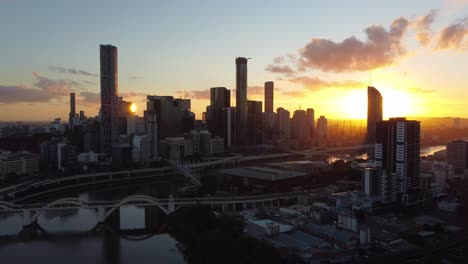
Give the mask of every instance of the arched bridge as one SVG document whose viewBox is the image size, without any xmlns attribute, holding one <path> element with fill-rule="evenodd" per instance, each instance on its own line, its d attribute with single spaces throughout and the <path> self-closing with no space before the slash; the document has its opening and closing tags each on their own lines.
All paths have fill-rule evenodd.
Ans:
<svg viewBox="0 0 468 264">
<path fill-rule="evenodd" d="M 23 226 L 27 226 L 37 221 L 39 215 L 45 212 L 55 210 L 61 210 L 78 209 L 82 208 L 96 211 L 99 223 L 105 222 L 112 214 L 123 206 L 131 205 L 141 207 L 157 207 L 162 210 L 165 214 L 171 214 L 180 208 L 185 206 L 204 205 L 211 206 L 212 209 L 219 208 L 224 211 L 229 209 L 236 210 L 236 208 L 255 208 L 259 206 L 271 205 L 275 204 L 279 205 L 280 201 L 298 198 L 307 194 L 306 192 L 288 192 L 253 196 L 219 197 L 191 198 L 175 198 L 171 195 L 168 199 L 158 199 L 150 196 L 142 195 L 133 195 L 117 201 L 83 201 L 76 198 L 65 198 L 59 199 L 47 204 L 16 204 L 4 202 L 0 202 L 0 213 L 17 213 L 23 216 Z"/>
</svg>

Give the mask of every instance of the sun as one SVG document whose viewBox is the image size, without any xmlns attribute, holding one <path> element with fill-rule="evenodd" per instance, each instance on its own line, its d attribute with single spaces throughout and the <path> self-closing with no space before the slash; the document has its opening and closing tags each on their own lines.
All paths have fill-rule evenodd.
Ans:
<svg viewBox="0 0 468 264">
<path fill-rule="evenodd" d="M 411 94 L 404 91 L 391 88 L 380 87 L 376 86 L 377 89 L 381 92 L 383 99 L 383 116 L 385 120 L 391 117 L 405 117 L 414 114 Z M 339 101 L 339 107 L 342 117 L 353 119 L 367 119 L 367 89 L 358 89 L 345 92 Z"/>
<path fill-rule="evenodd" d="M 137 109 L 137 108 L 135 103 L 132 103 L 130 107 L 130 111 L 133 113 L 135 113 Z"/>
</svg>

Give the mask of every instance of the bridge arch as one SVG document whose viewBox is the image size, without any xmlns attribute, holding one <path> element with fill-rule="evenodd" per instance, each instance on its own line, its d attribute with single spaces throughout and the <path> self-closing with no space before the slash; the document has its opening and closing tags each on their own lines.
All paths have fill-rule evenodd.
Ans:
<svg viewBox="0 0 468 264">
<path fill-rule="evenodd" d="M 63 198 L 54 201 L 46 205 L 45 207 L 38 209 L 38 211 L 32 216 L 31 221 L 32 222 L 36 221 L 37 219 L 44 209 L 52 208 L 59 205 L 73 205 L 85 208 L 88 206 L 83 201 L 78 199 L 79 198 Z"/>
<path fill-rule="evenodd" d="M 122 206 L 130 203 L 137 202 L 144 202 L 151 205 L 154 205 L 160 208 L 166 215 L 170 214 L 170 212 L 163 206 L 162 206 L 156 198 L 144 195 L 132 195 L 134 196 L 130 196 L 123 199 L 118 203 L 113 206 L 106 214 L 104 219 L 106 219 L 116 210 Z"/>
</svg>

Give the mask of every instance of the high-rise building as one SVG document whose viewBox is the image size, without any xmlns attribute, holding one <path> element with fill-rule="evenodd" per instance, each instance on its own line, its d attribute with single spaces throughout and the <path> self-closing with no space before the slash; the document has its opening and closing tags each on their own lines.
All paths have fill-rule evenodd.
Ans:
<svg viewBox="0 0 468 264">
<path fill-rule="evenodd" d="M 461 119 L 458 117 L 454 119 L 453 122 L 453 128 L 456 129 L 460 129 L 461 127 Z"/>
<path fill-rule="evenodd" d="M 308 140 L 309 129 L 308 128 L 308 122 L 306 114 L 306 111 L 302 110 L 295 110 L 291 122 L 291 134 L 293 139 L 297 142 L 298 146 L 304 147 L 306 143 Z"/>
<path fill-rule="evenodd" d="M 210 104 L 206 110 L 205 118 L 208 130 L 215 136 L 219 136 L 227 140 L 230 126 L 228 123 L 228 118 L 229 116 L 225 114 L 226 109 L 230 109 L 230 91 L 224 87 L 215 87 L 210 89 Z M 225 140 L 226 145 L 230 145 L 230 141 Z"/>
<path fill-rule="evenodd" d="M 374 167 L 368 167 L 370 168 L 365 168 L 362 175 L 361 186 L 361 191 L 365 193 L 370 197 L 373 198 L 379 198 L 380 194 L 380 176 L 381 174 L 379 169 Z"/>
<path fill-rule="evenodd" d="M 463 177 L 467 168 L 468 170 L 468 142 L 463 140 L 456 140 L 447 143 L 446 161 L 453 169 L 453 177 Z"/>
<path fill-rule="evenodd" d="M 262 106 L 262 102 L 258 101 L 248 100 L 248 124 L 247 141 L 249 146 L 253 146 L 258 145 L 263 143 L 263 125 Z"/>
<path fill-rule="evenodd" d="M 101 127 L 102 125 L 101 134 L 101 152 L 111 155 L 112 147 L 118 147 L 119 143 L 119 135 L 118 108 L 118 70 L 117 51 L 117 47 L 110 45 L 100 45 L 100 65 L 101 87 Z"/>
<path fill-rule="evenodd" d="M 248 59 L 243 57 L 237 57 L 236 60 L 236 136 L 237 142 L 235 143 L 239 146 L 244 147 L 247 145 L 248 115 L 247 90 L 247 63 Z"/>
<path fill-rule="evenodd" d="M 308 108 L 306 111 L 306 115 L 308 126 L 309 131 L 308 134 L 310 140 L 312 140 L 314 136 L 315 130 L 315 112 L 313 108 Z"/>
<path fill-rule="evenodd" d="M 328 125 L 328 121 L 326 117 L 325 119 L 325 116 L 320 116 L 320 117 L 317 122 L 317 131 L 318 143 L 321 145 L 325 145 L 327 142 Z"/>
<path fill-rule="evenodd" d="M 273 113 L 274 97 L 274 82 L 270 81 L 264 83 L 264 94 L 265 108 L 265 112 L 269 113 Z"/>
<path fill-rule="evenodd" d="M 382 97 L 379 91 L 375 87 L 369 86 L 368 89 L 368 101 L 367 124 L 367 143 L 371 144 L 375 143 L 376 137 L 376 124 L 383 120 L 382 101 Z"/>
<path fill-rule="evenodd" d="M 278 134 L 280 139 L 290 139 L 291 137 L 291 126 L 290 113 L 291 112 L 281 107 L 277 109 L 277 116 L 276 125 Z"/>
<path fill-rule="evenodd" d="M 73 125 L 76 114 L 75 95 L 75 93 L 70 93 L 70 105 L 69 122 L 69 128 L 72 129 L 73 129 Z"/>
<path fill-rule="evenodd" d="M 382 169 L 381 185 L 382 202 L 395 201 L 400 196 L 403 202 L 407 204 L 415 201 L 407 195 L 420 188 L 419 173 L 420 175 L 420 121 L 406 120 L 406 118 L 391 118 L 387 121 L 382 121 L 377 123 L 376 132 L 375 154 L 376 166 Z"/>
<path fill-rule="evenodd" d="M 221 108 L 230 107 L 230 96 L 231 98 L 230 90 L 224 87 L 212 87 L 214 88 L 210 88 L 210 106 L 217 108 Z"/>
</svg>

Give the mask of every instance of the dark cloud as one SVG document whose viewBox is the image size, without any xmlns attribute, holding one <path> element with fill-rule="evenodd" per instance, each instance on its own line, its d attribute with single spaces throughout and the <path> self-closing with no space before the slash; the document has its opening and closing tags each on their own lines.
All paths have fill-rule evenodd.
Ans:
<svg viewBox="0 0 468 264">
<path fill-rule="evenodd" d="M 286 65 L 277 65 L 271 64 L 273 65 L 268 65 L 265 70 L 269 71 L 273 73 L 279 73 L 283 74 L 290 75 L 294 73 L 294 71 L 290 66 Z"/>
<path fill-rule="evenodd" d="M 101 101 L 100 94 L 101 93 L 99 93 L 84 91 L 85 92 L 80 92 L 80 94 L 79 94 L 81 98 L 80 103 L 88 105 L 96 105 L 100 104 L 100 99 Z"/>
<path fill-rule="evenodd" d="M 421 45 L 423 46 L 427 46 L 430 44 L 432 37 L 430 27 L 435 20 L 437 14 L 437 10 L 432 10 L 426 15 L 418 18 L 410 24 L 415 28 L 416 32 L 416 38 Z"/>
<path fill-rule="evenodd" d="M 402 38 L 408 26 L 408 19 L 401 17 L 392 22 L 388 31 L 382 25 L 374 25 L 367 28 L 364 31 L 367 37 L 366 41 L 362 41 L 353 36 L 338 43 L 327 39 L 312 39 L 312 41 L 300 50 L 299 66 L 304 68 L 317 69 L 324 71 L 331 72 L 365 71 L 390 65 L 397 59 L 405 53 L 401 43 Z"/>
<path fill-rule="evenodd" d="M 55 72 L 60 73 L 66 73 L 76 75 L 95 76 L 99 76 L 98 74 L 94 74 L 83 70 L 71 68 L 67 68 L 58 66 L 49 66 L 49 69 Z"/>
<path fill-rule="evenodd" d="M 35 87 L 29 87 L 18 85 L 4 85 L 0 86 L 0 102 L 3 103 L 31 102 L 47 102 L 53 99 L 59 100 L 63 96 L 69 95 L 71 91 L 70 87 L 73 85 L 70 82 L 65 80 L 55 80 L 42 76 L 39 73 L 35 72 L 33 74 L 37 81 L 34 84 Z"/>
<path fill-rule="evenodd" d="M 293 83 L 297 83 L 302 84 L 304 88 L 311 91 L 315 91 L 323 89 L 332 88 L 353 88 L 366 87 L 367 85 L 363 83 L 356 81 L 351 80 L 341 81 L 327 81 L 314 77 L 300 76 L 302 77 L 295 77 L 288 80 L 289 81 Z"/>
<path fill-rule="evenodd" d="M 457 49 L 464 47 L 465 43 L 464 42 L 465 36 L 468 35 L 468 16 L 456 23 L 450 25 L 441 30 L 438 38 L 436 47 L 435 48 L 439 50 L 452 48 Z"/>
</svg>

